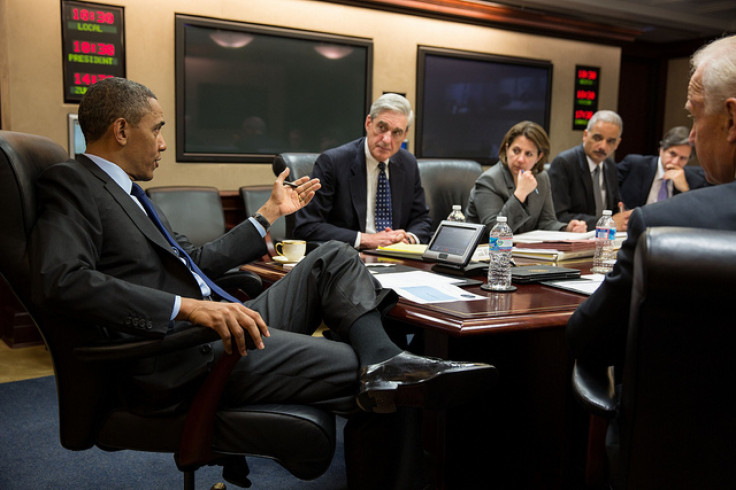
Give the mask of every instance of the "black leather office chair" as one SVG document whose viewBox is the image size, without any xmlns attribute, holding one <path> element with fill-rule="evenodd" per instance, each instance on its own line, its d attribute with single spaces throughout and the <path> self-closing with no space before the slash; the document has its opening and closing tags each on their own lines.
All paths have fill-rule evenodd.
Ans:
<svg viewBox="0 0 736 490">
<path fill-rule="evenodd" d="M 288 180 L 295 180 L 305 176 L 310 176 L 315 162 L 320 155 L 316 153 L 284 153 L 276 155 L 272 164 L 273 173 L 277 176 L 287 167 L 290 169 Z M 292 237 L 293 230 L 295 225 L 294 214 L 283 217 L 285 222 L 284 237 Z"/>
<path fill-rule="evenodd" d="M 196 246 L 200 246 L 221 236 L 226 230 L 224 214 L 218 188 L 206 186 L 158 186 L 146 188 L 146 193 L 153 202 L 161 209 L 175 231 L 184 235 Z"/>
<path fill-rule="evenodd" d="M 175 231 L 186 236 L 193 245 L 200 246 L 221 236 L 226 230 L 224 213 L 218 188 L 207 186 L 157 186 L 146 189 L 147 195 L 162 211 Z M 232 292 L 238 299 L 243 300 L 257 296 L 263 289 L 262 281 L 256 274 L 235 269 L 216 279 L 220 286 Z"/>
<path fill-rule="evenodd" d="M 574 390 L 593 414 L 615 420 L 619 433 L 619 444 L 608 448 L 611 457 L 610 476 L 616 489 L 656 489 L 733 488 L 736 478 L 736 468 L 733 463 L 736 420 L 734 413 L 733 388 L 736 384 L 736 331 L 734 327 L 732 297 L 736 287 L 736 232 L 685 228 L 651 228 L 640 238 L 637 248 L 625 363 L 620 385 L 614 386 L 612 378 L 576 361 L 573 376 Z"/>
<path fill-rule="evenodd" d="M 320 155 L 317 153 L 284 153 L 276 155 L 272 163 L 272 170 L 277 177 L 287 166 L 290 170 L 288 180 L 294 180 L 306 176 L 311 175 L 312 169 L 316 160 Z"/>
<path fill-rule="evenodd" d="M 217 409 L 221 392 L 238 355 L 224 356 L 213 369 L 186 413 L 155 416 L 139 415 L 114 402 L 114 382 L 110 367 L 118 362 L 148 357 L 215 339 L 213 330 L 196 327 L 168 336 L 162 340 L 144 340 L 117 345 L 89 346 L 79 340 L 80 334 L 74 324 L 57 317 L 48 317 L 30 302 L 30 264 L 26 253 L 28 236 L 35 222 L 37 210 L 34 181 L 45 168 L 68 158 L 65 150 L 47 138 L 15 132 L 0 131 L 0 227 L 4 235 L 0 243 L 0 273 L 32 317 L 42 335 L 52 357 L 57 386 L 59 406 L 60 440 L 63 447 L 72 450 L 84 450 L 94 446 L 111 451 L 125 449 L 173 453 L 177 465 L 184 474 L 184 488 L 194 488 L 194 471 L 203 465 L 222 464 L 227 478 L 247 486 L 247 466 L 242 456 L 248 454 L 275 459 L 292 474 L 301 479 L 313 479 L 323 474 L 330 465 L 335 449 L 335 416 L 315 407 L 284 405 L 256 405 L 224 410 Z"/>
<path fill-rule="evenodd" d="M 267 201 L 270 196 L 272 189 L 272 185 L 255 185 L 251 186 L 244 186 L 240 187 L 239 191 L 244 204 L 245 216 L 251 216 Z M 277 243 L 287 237 L 285 232 L 286 228 L 284 217 L 280 217 L 275 222 L 271 224 L 269 231 L 270 238 L 273 243 Z"/>
<path fill-rule="evenodd" d="M 478 162 L 467 160 L 418 159 L 418 165 L 427 203 L 432 221 L 432 230 L 435 230 L 441 221 L 447 218 L 451 211 L 454 204 L 460 204 L 464 213 L 467 205 L 470 192 L 474 186 L 476 179 L 482 174 L 482 167 Z"/>
</svg>

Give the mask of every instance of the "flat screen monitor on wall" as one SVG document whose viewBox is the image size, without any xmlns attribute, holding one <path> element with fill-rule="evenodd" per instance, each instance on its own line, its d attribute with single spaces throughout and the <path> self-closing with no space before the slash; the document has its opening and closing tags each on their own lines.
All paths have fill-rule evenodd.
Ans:
<svg viewBox="0 0 736 490">
<path fill-rule="evenodd" d="M 418 50 L 415 155 L 425 158 L 456 158 L 476 160 L 485 165 L 498 161 L 498 148 L 503 137 L 510 127 L 524 119 L 536 122 L 549 131 L 552 67 L 550 62 L 419 46 Z"/>
<path fill-rule="evenodd" d="M 286 152 L 318 152 L 362 136 L 365 118 L 370 104 L 372 65 L 372 42 L 365 39 L 177 15 L 176 20 L 176 139 L 177 160 L 184 162 L 271 162 L 275 154 Z"/>
</svg>

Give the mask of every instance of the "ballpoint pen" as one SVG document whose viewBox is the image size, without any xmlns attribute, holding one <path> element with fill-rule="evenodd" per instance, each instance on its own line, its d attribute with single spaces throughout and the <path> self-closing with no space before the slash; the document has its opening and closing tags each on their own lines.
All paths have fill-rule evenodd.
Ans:
<svg viewBox="0 0 736 490">
<path fill-rule="evenodd" d="M 293 182 L 288 181 L 284 181 L 283 184 L 284 186 L 288 186 L 294 188 L 298 188 L 299 186 L 299 185 Z"/>
</svg>

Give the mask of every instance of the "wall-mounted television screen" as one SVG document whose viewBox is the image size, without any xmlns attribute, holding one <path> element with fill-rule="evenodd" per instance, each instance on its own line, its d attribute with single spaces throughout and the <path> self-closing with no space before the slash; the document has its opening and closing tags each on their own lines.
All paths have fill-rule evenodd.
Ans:
<svg viewBox="0 0 736 490">
<path fill-rule="evenodd" d="M 551 62 L 420 46 L 418 50 L 415 155 L 424 158 L 456 158 L 476 160 L 485 165 L 498 161 L 498 148 L 503 137 L 510 127 L 524 119 L 536 122 L 549 131 L 552 67 Z"/>
<path fill-rule="evenodd" d="M 176 15 L 176 140 L 177 160 L 183 162 L 271 162 L 275 154 L 286 152 L 318 152 L 362 136 L 370 103 L 372 68 L 372 41 L 364 39 L 188 16 Z"/>
</svg>

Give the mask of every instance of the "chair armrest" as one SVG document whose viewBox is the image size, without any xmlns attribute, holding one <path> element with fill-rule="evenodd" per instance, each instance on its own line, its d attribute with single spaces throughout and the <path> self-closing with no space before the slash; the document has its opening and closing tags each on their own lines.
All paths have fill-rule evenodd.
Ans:
<svg viewBox="0 0 736 490">
<path fill-rule="evenodd" d="M 184 471 L 191 469 L 195 469 L 208 463 L 214 459 L 212 447 L 215 417 L 224 388 L 235 365 L 240 358 L 240 354 L 235 349 L 232 354 L 225 354 L 217 362 L 196 395 L 187 413 L 180 442 L 179 451 L 175 456 L 177 466 Z"/>
<path fill-rule="evenodd" d="M 224 354 L 215 364 L 194 398 L 185 418 L 179 450 L 175 460 L 181 470 L 195 469 L 211 462 L 215 458 L 211 449 L 212 445 L 215 417 L 223 391 L 232 370 L 240 357 L 236 349 L 233 354 Z M 194 326 L 185 330 L 168 335 L 162 339 L 149 340 L 130 342 L 114 345 L 88 346 L 75 348 L 75 354 L 80 361 L 95 362 L 111 362 L 131 360 L 167 353 L 219 339 L 219 335 L 214 330 L 201 326 Z"/>
<path fill-rule="evenodd" d="M 91 362 L 106 362 L 125 361 L 144 358 L 168 353 L 219 339 L 219 335 L 214 330 L 201 326 L 194 326 L 182 331 L 170 334 L 160 339 L 143 340 L 114 344 L 76 347 L 74 351 L 76 356 L 80 361 Z"/>
<path fill-rule="evenodd" d="M 237 291 L 241 291 L 248 297 L 245 299 L 252 299 L 259 295 L 263 290 L 263 284 L 261 278 L 253 272 L 236 269 L 227 272 L 215 280 L 219 286 L 235 296 L 238 296 Z"/>
<path fill-rule="evenodd" d="M 573 369 L 572 378 L 573 388 L 577 396 L 591 413 L 608 419 L 613 418 L 616 412 L 618 404 L 618 395 L 615 388 L 615 383 L 608 368 L 592 367 L 583 364 L 576 360 Z"/>
</svg>

